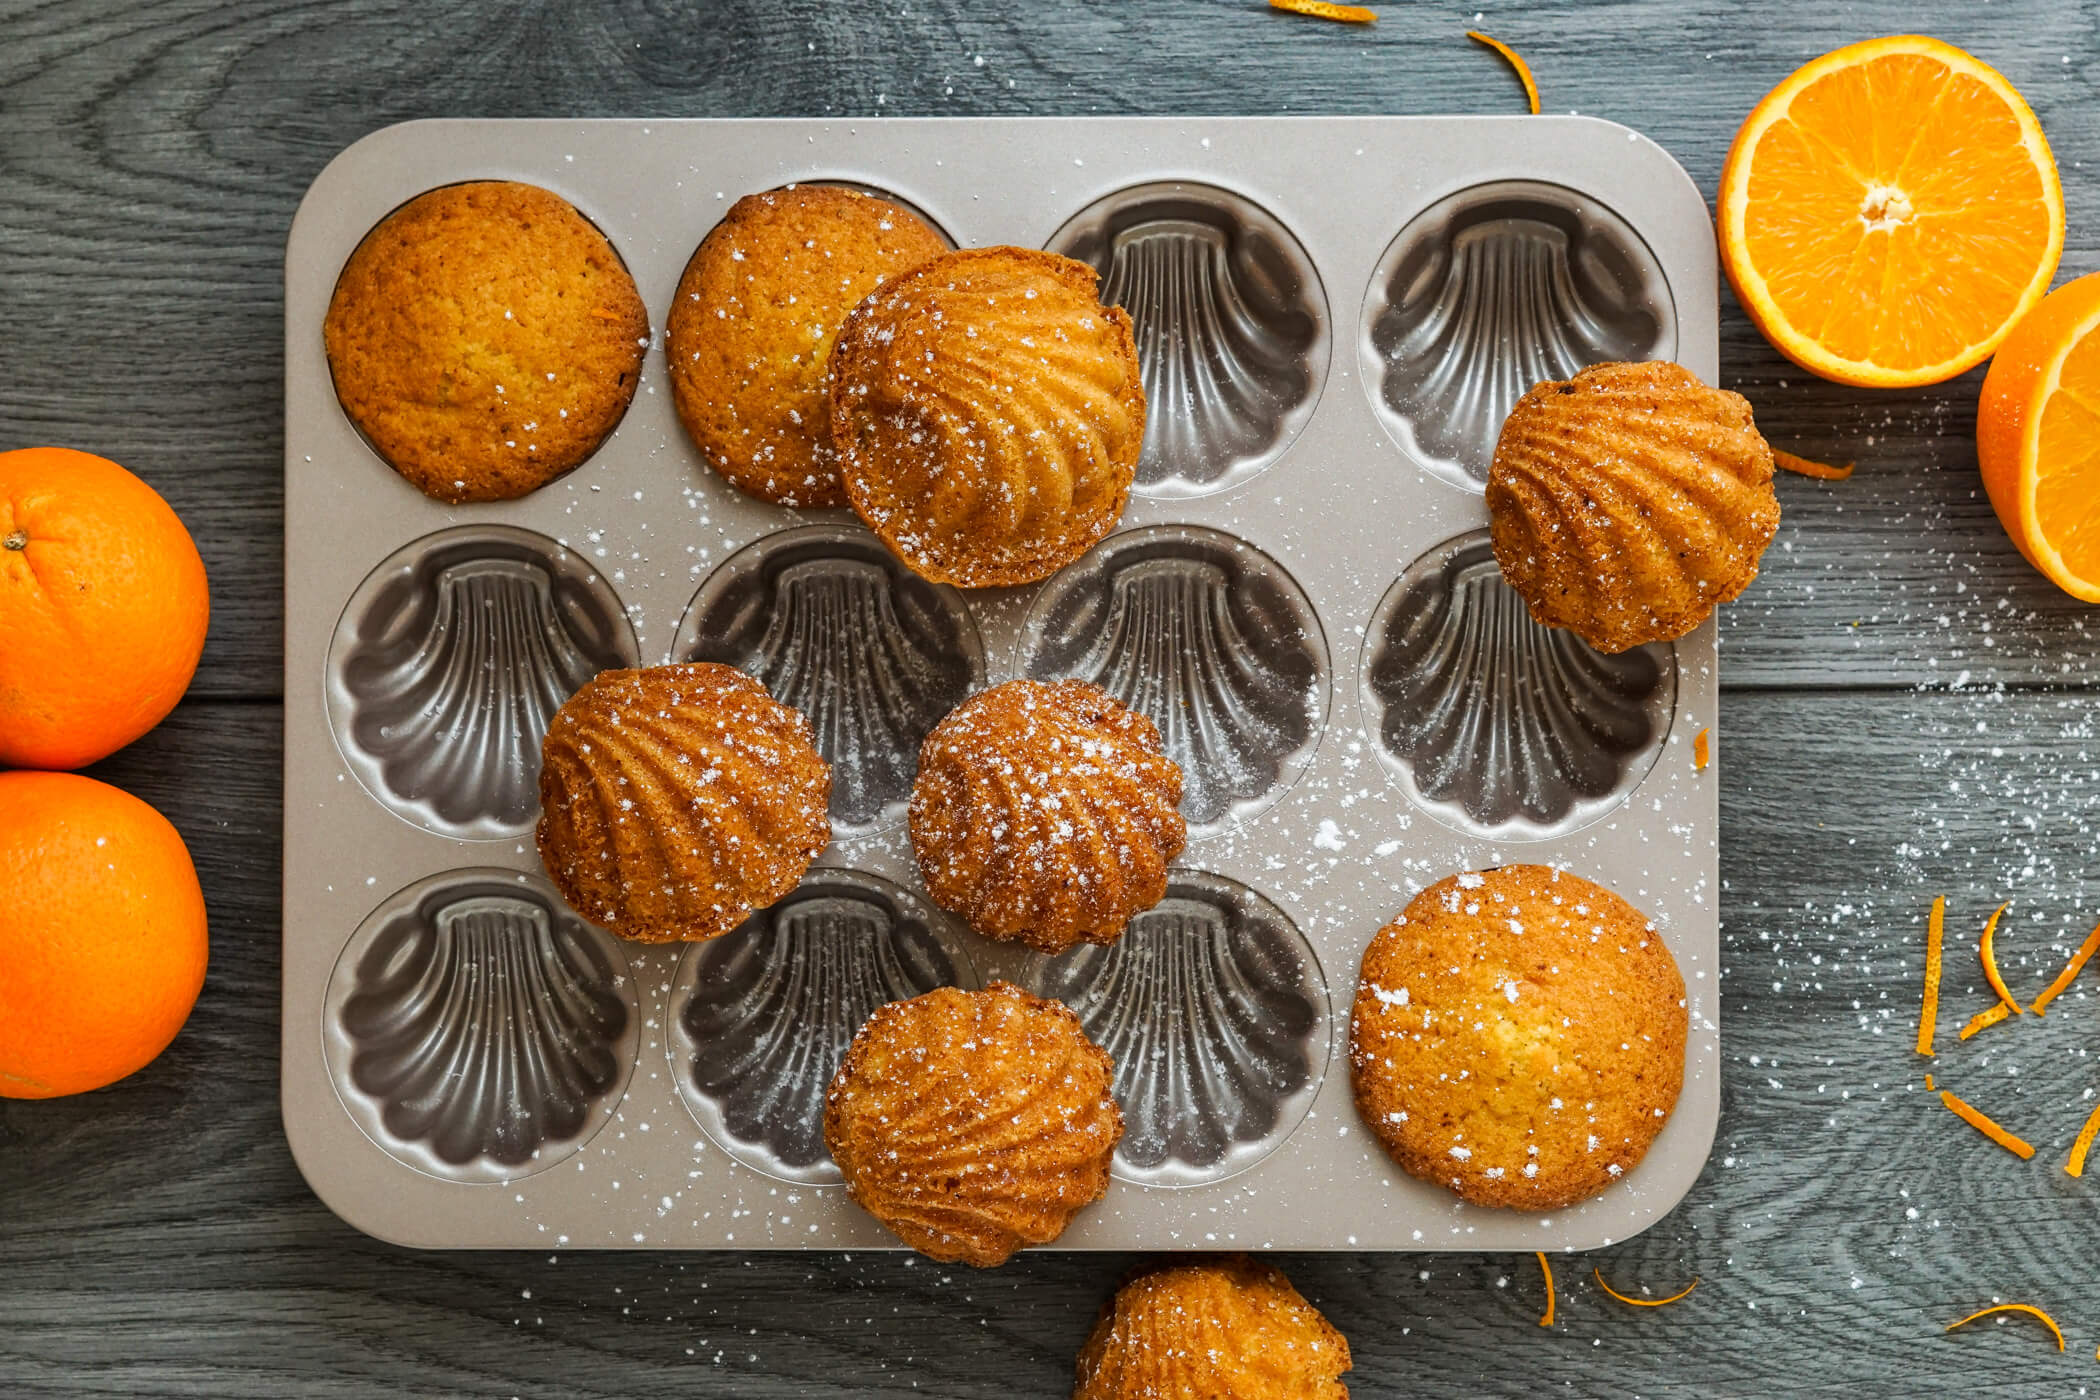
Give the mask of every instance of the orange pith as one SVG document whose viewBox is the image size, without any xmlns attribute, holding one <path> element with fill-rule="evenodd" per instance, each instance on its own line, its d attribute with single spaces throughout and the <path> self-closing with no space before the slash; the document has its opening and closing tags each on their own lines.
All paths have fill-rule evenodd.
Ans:
<svg viewBox="0 0 2100 1400">
<path fill-rule="evenodd" d="M 2064 243 L 2064 211 L 2056 167 L 2040 125 L 2018 92 L 1994 69 L 1951 45 L 1923 36 L 1893 36 L 1847 46 L 1801 67 L 1761 101 L 1741 128 L 1721 172 L 1718 220 L 1721 260 L 1742 305 L 1773 345 L 1795 363 L 1825 378 L 1866 387 L 1938 383 L 1979 364 L 2048 288 Z"/>
<path fill-rule="evenodd" d="M 2086 274 L 2051 293 L 2007 336 L 1986 377 L 1979 405 L 1977 432 L 1978 457 L 1986 489 L 1999 518 L 2026 558 L 2061 588 L 2086 602 L 2100 602 L 2100 334 L 2100 274 Z"/>
</svg>

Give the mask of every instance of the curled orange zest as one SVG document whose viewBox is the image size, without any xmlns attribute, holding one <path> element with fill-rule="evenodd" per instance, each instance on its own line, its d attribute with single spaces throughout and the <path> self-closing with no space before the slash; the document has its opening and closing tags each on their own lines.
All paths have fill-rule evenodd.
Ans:
<svg viewBox="0 0 2100 1400">
<path fill-rule="evenodd" d="M 1699 1281 L 1697 1277 L 1681 1291 L 1668 1297 L 1659 1299 L 1639 1299 L 1627 1296 L 1612 1288 L 1610 1284 L 1603 1279 L 1600 1269 L 1593 1269 L 1593 1273 L 1598 1284 L 1610 1296 L 1624 1303 L 1639 1307 L 1661 1307 L 1675 1302 L 1690 1294 L 1698 1285 Z"/>
<path fill-rule="evenodd" d="M 1945 897 L 1935 897 L 1929 918 L 1923 1001 L 1916 1048 L 1918 1053 L 1929 1056 L 1935 1055 L 1934 1042 L 1939 989 L 1942 971 L 1942 950 Z"/>
<path fill-rule="evenodd" d="M 1694 738 L 1694 751 L 1695 771 L 1703 771 L 1710 763 L 1710 729 L 1702 728 Z"/>
<path fill-rule="evenodd" d="M 1943 1090 L 1938 1092 L 1945 1106 L 1996 1143 L 2025 1160 L 2033 1157 L 2035 1149 L 2022 1139 L 2010 1133 L 1981 1112 L 1949 1091 Z"/>
<path fill-rule="evenodd" d="M 2016 1009 L 2001 1001 L 1971 1019 L 1963 1028 L 1959 1034 L 1959 1039 L 1964 1041 L 1986 1028 L 2008 1019 Z"/>
<path fill-rule="evenodd" d="M 1945 1331 L 1951 1331 L 1984 1317 L 2000 1313 L 2012 1312 L 2030 1315 L 2040 1320 L 2054 1336 L 2060 1353 L 2066 1347 L 2060 1328 L 2049 1314 L 2034 1305 L 2017 1303 L 1998 1305 L 1986 1308 L 1947 1325 Z"/>
<path fill-rule="evenodd" d="M 1530 113 L 1536 115 L 1541 111 L 1537 87 L 1532 73 L 1524 59 L 1509 45 L 1479 31 L 1467 31 L 1467 37 L 1492 49 L 1505 59 L 1519 77 L 1526 94 Z"/>
<path fill-rule="evenodd" d="M 1844 480 L 1854 473 L 1856 463 L 1847 463 L 1841 466 L 1830 465 L 1774 449 L 1773 454 L 1775 467 L 1820 480 Z"/>
<path fill-rule="evenodd" d="M 2075 1178 L 2082 1177 L 2086 1158 L 2096 1136 L 2100 1134 L 2100 1108 L 2096 1108 L 2086 1121 L 2074 1142 L 2065 1167 L 2066 1173 Z"/>
<path fill-rule="evenodd" d="M 2000 905 L 1990 918 L 1980 940 L 1980 955 L 1987 981 L 2003 1002 L 2010 1007 L 2013 1014 L 2022 1014 L 2022 1009 L 2007 988 L 1996 966 L 1993 947 L 1994 934 L 2000 917 L 2009 905 L 2009 901 Z"/>
<path fill-rule="evenodd" d="M 1537 1251 L 1536 1256 L 1542 1270 L 1546 1291 L 1546 1306 L 1538 1324 L 1542 1327 L 1552 1327 L 1555 1315 L 1556 1297 L 1554 1279 L 1550 1263 L 1543 1251 Z"/>
<path fill-rule="evenodd" d="M 2100 925 L 2096 927 L 2073 956 L 2067 966 L 2049 986 L 2033 1000 L 2029 1009 L 2038 1015 L 2044 1014 L 2047 1004 L 2074 982 L 2080 971 L 2100 948 Z"/>
<path fill-rule="evenodd" d="M 1362 6 L 1332 3 L 1327 0 L 1270 0 L 1271 8 L 1297 14 L 1347 23 L 1374 23 L 1378 17 L 1375 12 Z"/>
</svg>

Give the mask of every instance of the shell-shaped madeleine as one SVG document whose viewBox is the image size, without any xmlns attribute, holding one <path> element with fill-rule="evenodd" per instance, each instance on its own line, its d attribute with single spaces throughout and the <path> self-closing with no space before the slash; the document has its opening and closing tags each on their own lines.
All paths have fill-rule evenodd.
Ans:
<svg viewBox="0 0 2100 1400">
<path fill-rule="evenodd" d="M 1353 1366 L 1348 1341 L 1272 1266 L 1241 1255 L 1194 1261 L 1169 1261 L 1137 1271 L 1104 1308 L 1078 1357 L 1074 1400 L 1347 1400 L 1348 1389 L 1338 1378 Z"/>
<path fill-rule="evenodd" d="M 1685 635 L 1752 582 L 1779 520 L 1772 452 L 1753 424 L 1750 406 L 1740 395 L 1707 387 L 1679 364 L 1660 362 L 1599 364 L 1565 381 L 1538 383 L 1519 400 L 1501 429 L 1486 490 L 1494 551 L 1503 572 L 1541 624 L 1572 629 L 1600 651 L 1613 652 Z"/>
<path fill-rule="evenodd" d="M 698 663 L 603 672 L 562 706 L 544 739 L 538 848 L 547 873 L 578 913 L 623 937 L 652 942 L 706 940 L 734 930 L 751 912 L 789 893 L 828 842 L 829 767 L 813 746 L 809 724 L 798 712 L 774 700 L 757 681 L 730 666 Z"/>
<path fill-rule="evenodd" d="M 967 588 L 1038 581 L 1079 556 L 1112 528 L 1124 508 L 1144 437 L 1147 410 L 1130 318 L 1099 303 L 1096 271 L 1083 263 L 1038 251 L 1001 247 L 950 252 L 892 280 L 853 310 L 832 349 L 830 399 L 835 458 L 851 504 L 871 528 L 921 576 Z"/>
<path fill-rule="evenodd" d="M 1166 893 L 1167 868 L 1185 845 L 1181 769 L 1164 754 L 1157 725 L 1088 682 L 1014 680 L 967 699 L 936 726 L 922 747 L 909 813 L 910 833 L 922 878 L 935 903 L 962 915 L 977 932 L 1055 953 L 1081 942 L 1113 943 L 1135 913 L 1158 904 Z"/>
<path fill-rule="evenodd" d="M 857 1034 L 827 1095 L 824 1137 L 852 1198 L 912 1247 L 937 1260 L 988 1268 L 1003 1263 L 1018 1249 L 1055 1240 L 1076 1212 L 1103 1195 L 1123 1122 L 1110 1090 L 1113 1065 L 1066 1007 L 996 981 L 982 992 L 943 988 L 879 1008 Z"/>
</svg>

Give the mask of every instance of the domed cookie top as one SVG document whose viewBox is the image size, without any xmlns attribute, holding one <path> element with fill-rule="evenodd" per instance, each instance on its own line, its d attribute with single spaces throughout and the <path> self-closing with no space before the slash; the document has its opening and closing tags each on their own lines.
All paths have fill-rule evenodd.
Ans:
<svg viewBox="0 0 2100 1400">
<path fill-rule="evenodd" d="M 1356 1103 L 1364 1121 L 1402 1168 L 1475 1204 L 1533 1210 L 1557 1209 L 1597 1194 L 1636 1165 L 1667 1120 L 1682 1084 L 1687 1028 L 1683 979 L 1654 924 L 1610 890 L 1551 867 L 1526 865 L 1448 877 L 1422 892 L 1367 947 L 1352 1015 L 1351 1066 Z"/>
<path fill-rule="evenodd" d="M 948 253 L 892 280 L 851 313 L 832 353 L 832 427 L 839 470 L 853 508 L 915 571 L 932 580 L 967 587 L 1021 584 L 1041 579 L 1079 556 L 1112 528 L 1123 511 L 1142 444 L 1146 409 L 1128 314 L 1099 303 L 1094 268 L 1039 251 L 997 247 Z"/>
<path fill-rule="evenodd" d="M 550 877 L 579 914 L 622 936 L 650 942 L 707 940 L 732 931 L 753 911 L 788 895 L 829 840 L 829 767 L 813 746 L 809 724 L 800 713 L 775 701 L 756 680 L 727 665 L 697 663 L 602 672 L 561 706 L 544 739 L 538 850 Z"/>
<path fill-rule="evenodd" d="M 944 988 L 880 1007 L 857 1034 L 827 1096 L 824 1124 L 827 1144 L 843 1175 L 850 1196 L 912 1247 L 937 1260 L 989 1267 L 1004 1263 L 1017 1249 L 1056 1240 L 1076 1212 L 1106 1192 L 1111 1158 L 1124 1126 L 1110 1089 L 1113 1065 L 1067 1008 L 997 980 L 982 992 Z"/>
<path fill-rule="evenodd" d="M 1019 941 L 1053 954 L 1080 942 L 1111 943 L 1135 914 L 1161 902 L 1169 865 L 1185 845 L 1181 769 L 1164 754 L 1157 726 L 1090 682 L 1022 680 L 1005 683 L 967 699 L 938 724 L 923 743 L 909 811 L 910 833 L 922 878 L 935 902 L 961 915 L 982 935 Z"/>
<path fill-rule="evenodd" d="M 1347 1400 L 1348 1389 L 1338 1378 L 1353 1365 L 1347 1341 L 1290 1283 L 1279 1269 L 1241 1254 L 1204 1259 L 1172 1260 L 1140 1270 L 1123 1285 L 1103 1311 L 1078 1358 L 1074 1400 Z"/>
<path fill-rule="evenodd" d="M 629 274 L 605 236 L 568 203 L 545 189 L 516 182 L 484 181 L 441 187 L 407 202 L 375 227 L 354 250 L 336 284 L 324 322 L 324 343 L 335 389 L 347 414 L 395 470 L 428 495 L 448 503 L 522 497 L 582 463 L 617 425 L 635 391 L 649 334 L 646 310 Z"/>
<path fill-rule="evenodd" d="M 790 506 L 834 506 L 846 503 L 832 456 L 826 374 L 833 341 L 848 313 L 889 278 L 947 251 L 945 241 L 916 215 L 886 200 L 837 186 L 796 185 L 743 197 L 708 234 L 685 267 L 667 323 L 667 357 L 678 415 L 704 456 L 730 482 L 755 497 Z"/>
<path fill-rule="evenodd" d="M 1599 364 L 1564 382 L 1541 382 L 1520 398 L 1501 429 L 1486 489 L 1494 550 L 1503 573 L 1542 625 L 1569 628 L 1601 651 L 1614 652 L 1687 634 L 1751 583 L 1779 521 L 1772 452 L 1753 424 L 1749 403 L 1737 394 L 1707 387 L 1681 365 L 1660 362 Z"/>
</svg>

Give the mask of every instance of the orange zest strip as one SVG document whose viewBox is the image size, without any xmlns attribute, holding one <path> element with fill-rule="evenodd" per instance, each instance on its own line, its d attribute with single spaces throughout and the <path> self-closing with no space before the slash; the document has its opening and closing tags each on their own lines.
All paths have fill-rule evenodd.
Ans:
<svg viewBox="0 0 2100 1400">
<path fill-rule="evenodd" d="M 2028 1143 L 2007 1131 L 1984 1114 L 1949 1091 L 1943 1090 L 1938 1092 L 1944 1105 L 1997 1144 L 2025 1160 L 2033 1157 L 2035 1149 Z"/>
<path fill-rule="evenodd" d="M 2009 901 L 2000 905 L 1990 918 L 1980 939 L 1980 955 L 1987 981 L 2003 1002 L 2010 1007 L 2013 1014 L 2023 1014 L 2022 1009 L 2007 988 L 1995 963 L 1993 939 L 2000 917 L 2009 905 Z"/>
<path fill-rule="evenodd" d="M 1532 73 L 1526 61 L 1511 47 L 1505 43 L 1479 31 L 1466 31 L 1467 37 L 1492 49 L 1508 62 L 1519 78 L 1526 93 L 1530 113 L 1536 115 L 1541 111 L 1537 87 Z"/>
<path fill-rule="evenodd" d="M 1540 1327 L 1552 1327 L 1555 1318 L 1556 1294 L 1554 1279 L 1550 1263 L 1543 1251 L 1537 1251 L 1536 1256 L 1542 1270 L 1546 1291 L 1546 1304 L 1544 1312 L 1539 1321 Z"/>
<path fill-rule="evenodd" d="M 1930 1091 L 1937 1092 L 1933 1075 L 1928 1072 L 1925 1076 L 1925 1087 Z"/>
<path fill-rule="evenodd" d="M 1627 1296 L 1612 1288 L 1610 1284 L 1603 1279 L 1600 1269 L 1593 1269 L 1593 1273 L 1598 1284 L 1607 1294 L 1621 1302 L 1638 1307 L 1661 1307 L 1675 1302 L 1690 1294 L 1698 1285 L 1699 1281 L 1697 1277 L 1681 1291 L 1668 1297 L 1659 1299 L 1639 1299 Z"/>
<path fill-rule="evenodd" d="M 1947 1325 L 1945 1331 L 1952 1331 L 1978 1319 L 1995 1314 L 2012 1312 L 2033 1316 L 2046 1325 L 2054 1336 L 2059 1352 L 2065 1349 L 2064 1337 L 2059 1327 L 2050 1315 L 2036 1306 L 2022 1303 L 1998 1305 L 1986 1308 Z"/>
<path fill-rule="evenodd" d="M 1959 1039 L 1965 1041 L 1982 1030 L 2008 1019 L 2015 1009 L 2004 1002 L 1999 1002 L 1970 1020 L 1959 1033 Z"/>
<path fill-rule="evenodd" d="M 2084 966 L 2100 948 L 2100 924 L 2093 931 L 2073 956 L 2067 966 L 2049 986 L 2033 1000 L 2029 1009 L 2038 1015 L 2043 1015 L 2047 1004 L 2073 983 Z"/>
<path fill-rule="evenodd" d="M 1333 3 L 1328 0 L 1270 0 L 1271 8 L 1301 15 L 1347 23 L 1374 23 L 1378 17 L 1375 12 L 1363 6 Z"/>
<path fill-rule="evenodd" d="M 1843 480 L 1853 475 L 1856 463 L 1847 463 L 1841 466 L 1830 465 L 1774 449 L 1773 454 L 1775 467 L 1805 476 L 1823 480 Z"/>
<path fill-rule="evenodd" d="M 1694 738 L 1694 753 L 1695 771 L 1702 771 L 1709 765 L 1711 753 L 1710 746 L 1710 729 L 1702 728 Z"/>
<path fill-rule="evenodd" d="M 2074 1142 L 2065 1166 L 2066 1173 L 2075 1178 L 2082 1177 L 2086 1157 L 2097 1135 L 2100 1135 L 2100 1108 L 2096 1108 L 2086 1121 Z"/>
<path fill-rule="evenodd" d="M 1942 951 L 1945 897 L 1935 897 L 1929 918 L 1923 1001 L 1916 1047 L 1918 1053 L 1929 1056 L 1935 1055 L 1934 1042 L 1939 990 L 1942 972 Z"/>
</svg>

